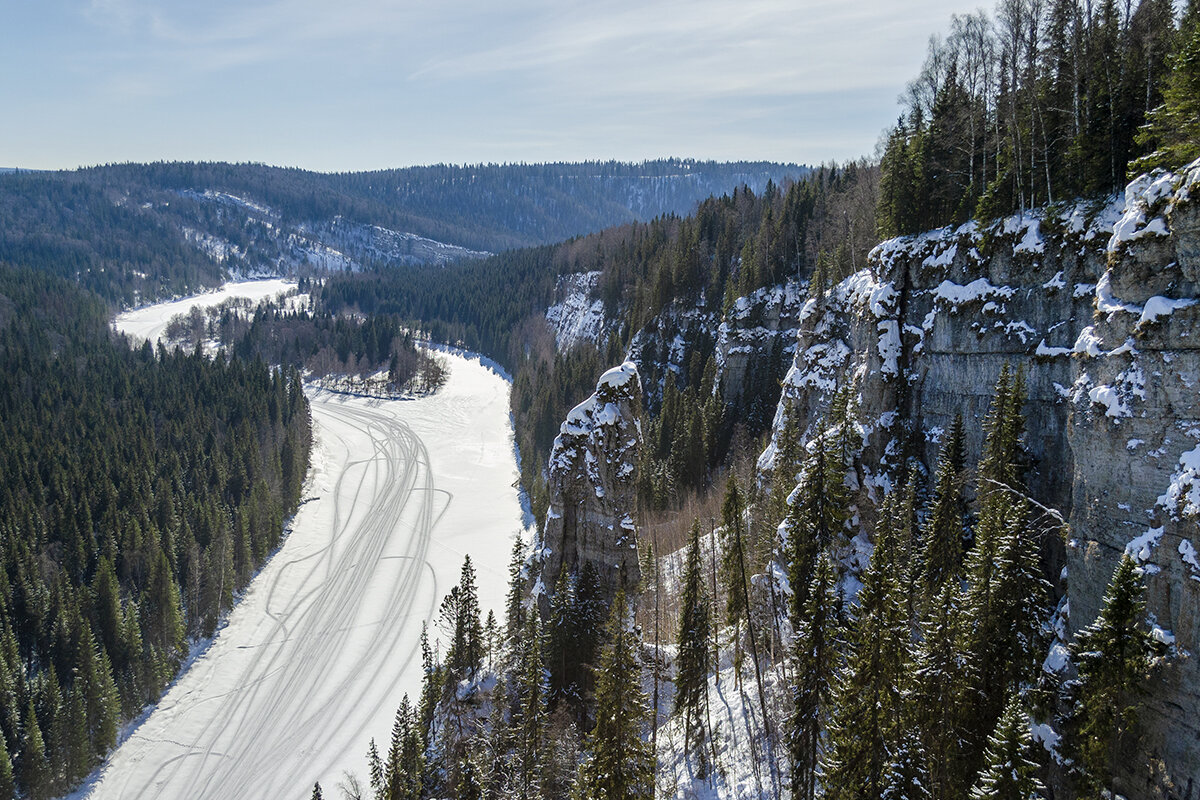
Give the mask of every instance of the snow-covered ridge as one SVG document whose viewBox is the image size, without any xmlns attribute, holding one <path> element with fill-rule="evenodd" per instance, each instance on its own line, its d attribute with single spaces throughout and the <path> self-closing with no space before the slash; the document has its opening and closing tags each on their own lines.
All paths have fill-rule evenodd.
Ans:
<svg viewBox="0 0 1200 800">
<path fill-rule="evenodd" d="M 1185 167 L 1178 173 L 1159 170 L 1138 176 L 1128 184 L 1124 196 L 1125 204 L 1124 213 L 1114 226 L 1107 250 L 1111 253 L 1117 253 L 1127 243 L 1148 236 L 1169 236 L 1168 218 L 1175 207 L 1192 201 L 1191 193 L 1200 183 L 1200 158 Z"/>
<path fill-rule="evenodd" d="M 469 249 L 377 225 L 349 221 L 339 216 L 326 220 L 312 220 L 296 224 L 288 223 L 276 209 L 248 198 L 227 192 L 208 190 L 182 190 L 179 195 L 192 200 L 220 206 L 221 229 L 230 235 L 231 225 L 245 235 L 248 246 L 236 245 L 217 233 L 188 226 L 183 227 L 183 236 L 216 262 L 255 266 L 267 261 L 276 272 L 291 273 L 304 266 L 327 271 L 358 270 L 365 265 L 406 266 L 429 263 L 442 264 L 461 259 L 486 258 L 490 253 Z"/>
</svg>

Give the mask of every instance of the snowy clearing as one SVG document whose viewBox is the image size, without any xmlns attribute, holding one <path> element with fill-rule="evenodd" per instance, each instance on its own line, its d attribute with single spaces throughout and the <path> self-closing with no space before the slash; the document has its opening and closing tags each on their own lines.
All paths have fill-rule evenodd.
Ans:
<svg viewBox="0 0 1200 800">
<path fill-rule="evenodd" d="M 405 692 L 416 698 L 421 682 L 420 635 L 422 623 L 433 620 L 442 597 L 457 581 L 464 554 L 475 563 L 482 609 L 502 609 L 513 536 L 523 530 L 506 381 L 475 359 L 449 352 L 450 379 L 435 396 L 409 401 L 384 401 L 311 390 L 315 443 L 306 497 L 283 546 L 262 569 L 213 641 L 74 798 L 307 798 L 315 780 L 332 792 L 347 768 L 365 779 L 365 751 L 371 736 L 386 747 L 396 707 Z M 153 333 L 153 323 L 141 321 L 137 334 Z"/>
</svg>

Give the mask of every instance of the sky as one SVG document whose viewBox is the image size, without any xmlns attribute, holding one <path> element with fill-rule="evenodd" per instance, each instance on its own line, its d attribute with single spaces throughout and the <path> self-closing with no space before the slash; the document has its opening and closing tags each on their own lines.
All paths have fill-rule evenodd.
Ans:
<svg viewBox="0 0 1200 800">
<path fill-rule="evenodd" d="M 678 157 L 816 163 L 868 155 L 899 112 L 897 97 L 923 61 L 928 37 L 947 28 L 951 14 L 974 11 L 979 4 L 956 0 L 582 0 L 1 0 L 0 5 L 0 166 L 47 169 L 126 161 L 183 160 L 251 161 L 325 171 L 361 170 L 424 164 Z"/>
</svg>

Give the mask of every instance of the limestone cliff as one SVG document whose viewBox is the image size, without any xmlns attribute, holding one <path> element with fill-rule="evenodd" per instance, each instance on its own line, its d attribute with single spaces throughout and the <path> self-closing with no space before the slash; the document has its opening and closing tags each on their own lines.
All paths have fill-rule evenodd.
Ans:
<svg viewBox="0 0 1200 800">
<path fill-rule="evenodd" d="M 1001 365 L 1021 366 L 1027 379 L 1031 491 L 1038 500 L 1061 512 L 1069 524 L 1069 541 L 1048 547 L 1048 573 L 1065 578 L 1056 589 L 1067 593 L 1070 633 L 1091 623 L 1120 554 L 1127 551 L 1143 561 L 1149 589 L 1148 607 L 1157 637 L 1173 645 L 1171 657 L 1151 688 L 1145 717 L 1146 751 L 1131 762 L 1122 787 L 1126 796 L 1195 798 L 1200 790 L 1200 675 L 1194 655 L 1200 635 L 1200 530 L 1200 263 L 1200 168 L 1200 161 L 1180 173 L 1140 177 L 1114 202 L 1040 211 L 981 226 L 974 223 L 884 242 L 872 252 L 868 267 L 802 308 L 796 355 L 775 420 L 776 436 L 788 415 L 799 414 L 802 427 L 814 432 L 838 386 L 852 386 L 866 446 L 859 466 L 864 508 L 891 487 L 890 471 L 909 455 L 933 468 L 941 436 L 957 412 L 967 421 L 968 464 L 979 458 L 983 420 Z M 774 443 L 759 461 L 764 471 L 773 468 Z"/>
<path fill-rule="evenodd" d="M 550 507 L 534 553 L 541 582 L 535 585 L 534 594 L 544 596 L 546 590 L 553 590 L 561 571 L 574 572 L 585 562 L 593 562 L 611 598 L 619 584 L 632 594 L 640 582 L 636 529 L 634 517 L 636 472 L 642 440 L 640 422 L 642 388 L 637 368 L 631 361 L 602 374 L 594 394 L 570 412 L 555 440 L 549 463 Z"/>
</svg>

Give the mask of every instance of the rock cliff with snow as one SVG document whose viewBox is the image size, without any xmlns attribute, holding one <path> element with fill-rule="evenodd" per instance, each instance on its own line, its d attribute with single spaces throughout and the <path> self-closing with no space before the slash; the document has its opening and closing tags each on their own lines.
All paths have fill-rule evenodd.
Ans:
<svg viewBox="0 0 1200 800">
<path fill-rule="evenodd" d="M 1047 537 L 1047 567 L 1059 580 L 1070 634 L 1093 622 L 1120 554 L 1128 552 L 1142 562 L 1148 586 L 1148 623 L 1171 652 L 1146 695 L 1144 759 L 1130 765 L 1124 782 L 1142 796 L 1191 796 L 1200 782 L 1200 673 L 1196 661 L 1200 625 L 1200 296 L 1200 161 L 1179 172 L 1142 176 L 1111 202 L 1045 209 L 982 226 L 976 223 L 883 242 L 872 252 L 868 266 L 801 309 L 795 361 L 785 380 L 772 440 L 760 460 L 762 470 L 773 469 L 775 445 L 787 417 L 798 414 L 802 429 L 815 433 L 837 388 L 852 388 L 865 445 L 860 465 L 861 506 L 868 507 L 891 487 L 892 470 L 911 457 L 933 470 L 943 434 L 959 412 L 966 422 L 968 464 L 979 459 L 983 422 L 998 374 L 1005 362 L 1024 371 L 1028 396 L 1029 491 L 1068 522 L 1065 541 Z M 1048 658 L 1046 670 L 1071 668 L 1062 658 Z"/>
<path fill-rule="evenodd" d="M 642 440 L 640 423 L 642 388 L 637 366 L 629 361 L 601 375 L 594 394 L 570 412 L 554 442 L 548 469 L 550 501 L 546 522 L 535 551 L 540 577 L 533 594 L 543 597 L 555 587 L 561 572 L 574 573 L 586 562 L 593 563 L 611 599 L 619 585 L 634 595 L 640 582 L 635 515 L 636 474 Z"/>
</svg>

